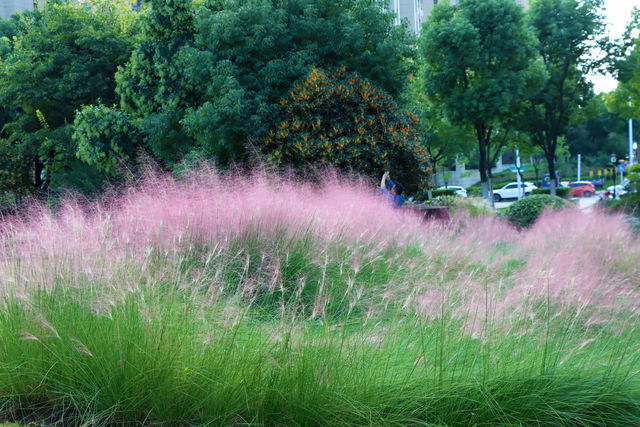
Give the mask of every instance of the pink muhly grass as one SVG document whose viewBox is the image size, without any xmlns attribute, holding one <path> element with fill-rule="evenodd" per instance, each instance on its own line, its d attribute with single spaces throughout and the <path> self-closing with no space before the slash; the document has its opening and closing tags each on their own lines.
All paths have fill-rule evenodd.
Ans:
<svg viewBox="0 0 640 427">
<path fill-rule="evenodd" d="M 103 201 L 87 206 L 72 198 L 65 200 L 56 213 L 42 206 L 34 206 L 25 217 L 11 219 L 0 224 L 0 241 L 4 250 L 0 258 L 0 269 L 5 277 L 23 277 L 48 287 L 61 277 L 66 281 L 81 283 L 82 279 L 101 277 L 104 282 L 123 280 L 113 271 L 123 267 L 143 265 L 153 253 L 178 254 L 196 247 L 215 247 L 221 250 L 243 236 L 254 235 L 266 241 L 282 233 L 291 238 L 309 235 L 319 242 L 347 241 L 386 246 L 404 242 L 428 235 L 429 230 L 418 217 L 401 213 L 391 208 L 381 197 L 378 189 L 362 181 L 328 175 L 320 184 L 298 182 L 273 175 L 259 174 L 244 176 L 235 174 L 223 175 L 211 170 L 205 170 L 184 181 L 178 181 L 166 175 L 151 174 L 123 192 L 119 197 L 106 197 Z"/>
<path fill-rule="evenodd" d="M 587 213 L 572 210 L 545 213 L 531 229 L 521 233 L 517 251 L 518 256 L 527 259 L 526 266 L 515 279 L 515 286 L 509 290 L 503 301 L 503 308 L 507 311 L 524 300 L 523 296 L 530 300 L 544 300 L 549 296 L 554 303 L 566 304 L 576 307 L 588 306 L 593 309 L 609 311 L 613 309 L 629 312 L 639 311 L 640 291 L 640 264 L 629 260 L 640 260 L 640 245 L 619 217 L 605 216 L 599 212 Z"/>
<path fill-rule="evenodd" d="M 274 291 L 280 284 L 280 261 L 287 253 L 286 247 L 279 247 L 278 238 L 292 241 L 306 237 L 313 239 L 313 261 L 322 266 L 332 245 L 341 245 L 352 250 L 340 271 L 357 271 L 384 252 L 392 278 L 374 291 L 380 308 L 404 306 L 428 317 L 438 316 L 443 301 L 455 316 L 472 318 L 475 330 L 482 327 L 479 320 L 489 297 L 492 310 L 502 314 L 527 312 L 525 306 L 549 294 L 556 303 L 582 307 L 586 304 L 605 309 L 616 306 L 637 312 L 640 245 L 618 217 L 603 217 L 600 213 L 582 214 L 573 210 L 544 214 L 532 228 L 520 232 L 492 216 L 473 218 L 457 214 L 450 223 L 424 222 L 418 215 L 397 211 L 388 205 L 372 182 L 329 174 L 315 184 L 261 172 L 249 176 L 203 168 L 182 181 L 155 172 L 119 193 L 90 205 L 69 197 L 56 212 L 35 205 L 26 217 L 0 221 L 0 290 L 18 290 L 34 285 L 94 286 L 104 293 L 138 288 L 141 282 L 151 283 L 166 272 L 158 271 L 154 280 L 148 268 L 156 256 L 170 261 L 193 254 L 220 264 L 219 255 L 242 239 L 259 239 L 263 256 L 257 274 L 243 278 L 242 288 L 250 296 L 259 288 Z M 222 284 L 214 267 L 205 274 L 198 270 L 185 275 L 199 286 L 208 286 L 212 300 L 219 294 Z M 312 310 L 315 316 L 324 317 L 330 284 L 323 283 Z M 371 304 L 357 282 L 347 296 L 353 304 Z M 513 273 L 503 273 L 503 263 L 513 258 L 524 265 Z M 248 257 L 240 248 L 238 261 Z M 411 247 L 413 256 L 405 254 Z"/>
</svg>

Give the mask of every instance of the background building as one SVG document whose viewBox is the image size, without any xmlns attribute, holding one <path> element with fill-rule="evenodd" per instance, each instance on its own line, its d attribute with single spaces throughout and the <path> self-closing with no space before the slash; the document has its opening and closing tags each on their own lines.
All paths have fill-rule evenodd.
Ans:
<svg viewBox="0 0 640 427">
<path fill-rule="evenodd" d="M 416 32 L 416 33 L 420 31 L 420 27 L 422 23 L 426 19 L 426 15 L 424 15 L 424 4 L 432 2 L 435 0 L 390 0 L 390 9 L 396 13 L 396 25 L 399 25 L 402 19 L 407 19 L 409 23 L 409 28 Z"/>
<path fill-rule="evenodd" d="M 428 17 L 436 4 L 443 0 L 389 0 L 389 8 L 396 13 L 396 24 L 399 24 L 402 19 L 407 19 L 409 24 L 409 28 L 417 33 L 420 31 L 421 25 Z M 516 0 L 516 3 L 522 5 L 525 9 L 528 8 L 528 0 Z M 454 5 L 458 4 L 460 0 L 450 0 L 450 4 Z"/>
<path fill-rule="evenodd" d="M 39 5 L 37 4 L 43 4 L 45 0 L 0 0 L 0 17 L 4 19 L 8 18 L 15 13 L 25 11 L 23 10 L 33 9 Z"/>
</svg>

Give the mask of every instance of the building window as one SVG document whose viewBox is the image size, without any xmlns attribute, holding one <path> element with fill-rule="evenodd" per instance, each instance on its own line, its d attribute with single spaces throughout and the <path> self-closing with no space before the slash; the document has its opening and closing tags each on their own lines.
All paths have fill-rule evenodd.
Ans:
<svg viewBox="0 0 640 427">
<path fill-rule="evenodd" d="M 438 4 L 438 0 L 434 0 L 433 3 L 434 1 L 434 6 Z"/>
</svg>

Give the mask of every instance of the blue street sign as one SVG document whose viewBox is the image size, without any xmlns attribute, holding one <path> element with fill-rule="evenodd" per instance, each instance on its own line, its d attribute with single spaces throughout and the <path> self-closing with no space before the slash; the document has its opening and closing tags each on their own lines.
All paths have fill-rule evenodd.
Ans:
<svg viewBox="0 0 640 427">
<path fill-rule="evenodd" d="M 623 164 L 618 164 L 618 172 L 624 172 L 625 168 L 625 165 Z"/>
<path fill-rule="evenodd" d="M 515 167 L 510 167 L 510 172 L 515 173 L 519 170 Z M 526 168 L 525 167 L 521 167 L 520 170 L 520 172 L 525 172 Z"/>
</svg>

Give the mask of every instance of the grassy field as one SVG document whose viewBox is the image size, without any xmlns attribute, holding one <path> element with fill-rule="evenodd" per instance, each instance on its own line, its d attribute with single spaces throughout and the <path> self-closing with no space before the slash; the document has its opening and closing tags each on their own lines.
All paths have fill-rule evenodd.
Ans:
<svg viewBox="0 0 640 427">
<path fill-rule="evenodd" d="M 324 182 L 305 185 L 271 176 L 227 177 L 204 171 L 182 182 L 157 176 L 92 206 L 69 200 L 55 212 L 35 206 L 22 219 L 6 218 L 0 223 L 0 422 L 72 425 L 150 424 L 267 425 L 640 425 L 640 243 L 620 219 L 570 210 L 544 216 L 530 230 L 518 231 L 478 208 L 459 207 L 451 223 L 423 222 L 420 218 L 390 209 L 369 184 L 328 177 Z"/>
</svg>

